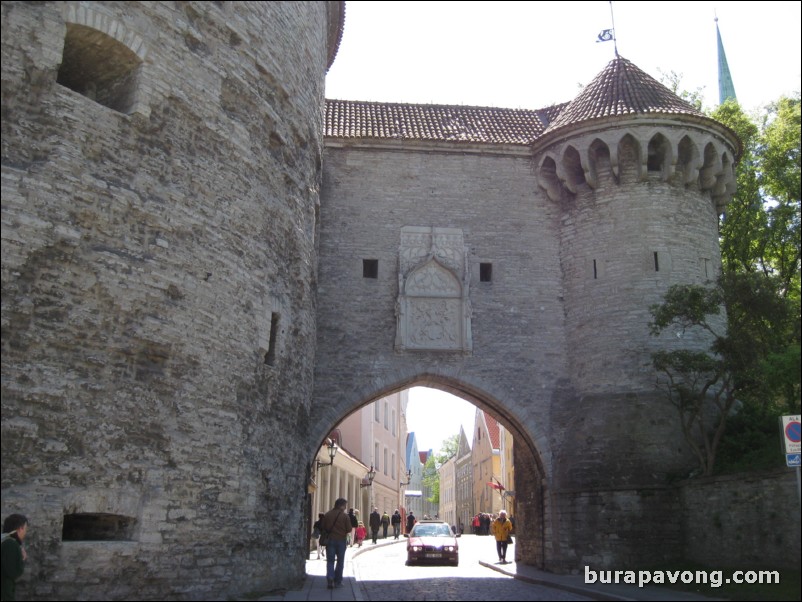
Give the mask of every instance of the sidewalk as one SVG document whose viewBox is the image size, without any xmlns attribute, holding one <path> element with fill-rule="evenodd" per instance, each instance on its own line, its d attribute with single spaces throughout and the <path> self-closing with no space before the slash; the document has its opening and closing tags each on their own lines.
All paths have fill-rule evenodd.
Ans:
<svg viewBox="0 0 802 602">
<path fill-rule="evenodd" d="M 641 588 L 634 585 L 618 584 L 585 584 L 583 575 L 559 575 L 546 572 L 527 565 L 519 565 L 514 562 L 503 564 L 481 561 L 480 559 L 479 564 L 496 571 L 529 583 L 551 587 L 599 600 L 622 601 L 693 601 L 718 600 L 698 594 L 654 586 Z"/>
</svg>

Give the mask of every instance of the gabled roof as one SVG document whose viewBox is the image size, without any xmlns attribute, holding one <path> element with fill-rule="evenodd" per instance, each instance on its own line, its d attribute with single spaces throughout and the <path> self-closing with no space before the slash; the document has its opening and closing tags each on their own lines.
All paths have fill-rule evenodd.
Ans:
<svg viewBox="0 0 802 602">
<path fill-rule="evenodd" d="M 617 56 L 582 91 L 573 101 L 536 110 L 444 105 L 427 105 L 337 100 L 325 100 L 324 133 L 327 138 L 410 140 L 468 143 L 530 145 L 545 135 L 568 126 L 597 119 L 638 114 L 679 114 L 707 118 L 690 104 L 626 59 Z"/>
<path fill-rule="evenodd" d="M 563 105 L 537 110 L 441 105 L 425 105 L 337 100 L 326 100 L 325 115 L 325 136 L 339 138 L 366 138 L 508 144 L 529 145 L 544 131 Z"/>
<path fill-rule="evenodd" d="M 500 449 L 500 431 L 498 421 L 492 416 L 483 412 L 491 445 L 493 449 Z"/>
<path fill-rule="evenodd" d="M 705 117 L 701 112 L 629 61 L 622 57 L 616 57 L 583 89 L 581 93 L 562 110 L 559 115 L 545 131 L 549 132 L 577 123 L 605 117 L 638 114 L 682 114 Z"/>
</svg>

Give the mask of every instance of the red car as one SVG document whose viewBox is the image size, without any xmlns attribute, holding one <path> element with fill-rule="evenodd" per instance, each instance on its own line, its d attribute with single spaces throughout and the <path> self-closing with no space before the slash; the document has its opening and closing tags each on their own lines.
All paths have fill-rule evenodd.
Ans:
<svg viewBox="0 0 802 602">
<path fill-rule="evenodd" d="M 459 548 L 457 540 L 459 536 L 454 534 L 447 523 L 440 521 L 421 521 L 414 526 L 411 533 L 403 536 L 408 537 L 407 546 L 407 565 L 418 563 L 449 563 L 457 567 L 459 560 Z"/>
</svg>

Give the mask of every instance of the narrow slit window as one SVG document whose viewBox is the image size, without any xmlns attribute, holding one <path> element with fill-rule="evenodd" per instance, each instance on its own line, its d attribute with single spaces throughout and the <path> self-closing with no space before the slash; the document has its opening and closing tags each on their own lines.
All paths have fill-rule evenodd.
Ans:
<svg viewBox="0 0 802 602">
<path fill-rule="evenodd" d="M 480 263 L 480 282 L 492 282 L 492 263 Z"/>
<path fill-rule="evenodd" d="M 363 278 L 369 278 L 374 279 L 378 278 L 378 259 L 363 259 Z"/>
<path fill-rule="evenodd" d="M 265 356 L 265 365 L 273 366 L 275 362 L 276 350 L 276 341 L 280 315 L 277 313 L 271 313 L 271 322 L 268 351 Z"/>
<path fill-rule="evenodd" d="M 598 278 L 597 267 L 597 263 L 595 259 L 593 261 L 593 278 L 596 279 Z"/>
<path fill-rule="evenodd" d="M 654 266 L 655 272 L 659 272 L 659 261 L 658 252 L 655 251 L 653 254 L 654 260 Z"/>
</svg>

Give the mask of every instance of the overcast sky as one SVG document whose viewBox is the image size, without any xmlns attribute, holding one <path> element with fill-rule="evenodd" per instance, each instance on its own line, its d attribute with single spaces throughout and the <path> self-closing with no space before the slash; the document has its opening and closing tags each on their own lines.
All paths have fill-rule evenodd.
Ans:
<svg viewBox="0 0 802 602">
<path fill-rule="evenodd" d="M 610 3 L 602 0 L 583 2 L 380 2 L 347 0 L 343 39 L 327 80 L 326 97 L 353 100 L 493 106 L 536 109 L 572 99 L 614 56 L 613 42 L 597 43 L 598 33 L 611 27 Z M 714 13 L 718 15 L 720 28 L 738 99 L 748 110 L 800 89 L 801 2 L 613 2 L 618 53 L 660 80 L 660 69 L 683 74 L 682 85 L 690 91 L 703 86 L 706 107 L 718 103 L 717 61 Z"/>
<path fill-rule="evenodd" d="M 327 98 L 392 102 L 454 104 L 536 109 L 570 100 L 614 58 L 613 42 L 597 43 L 598 33 L 612 27 L 609 1 L 580 2 L 378 2 L 347 0 L 344 34 L 336 59 L 326 79 Z M 660 81 L 660 71 L 682 74 L 682 88 L 693 91 L 702 87 L 706 108 L 718 104 L 717 55 L 715 17 L 716 13 L 738 100 L 748 111 L 800 89 L 800 51 L 802 46 L 800 2 L 695 2 L 613 2 L 618 53 Z M 471 443 L 475 408 L 457 397 L 417 387 L 411 391 L 408 412 L 409 431 L 415 431 L 420 450 L 439 451 L 442 440 L 464 428 Z"/>
</svg>

